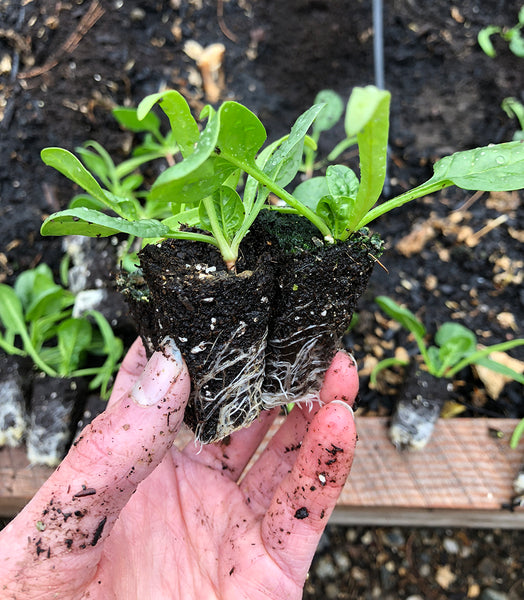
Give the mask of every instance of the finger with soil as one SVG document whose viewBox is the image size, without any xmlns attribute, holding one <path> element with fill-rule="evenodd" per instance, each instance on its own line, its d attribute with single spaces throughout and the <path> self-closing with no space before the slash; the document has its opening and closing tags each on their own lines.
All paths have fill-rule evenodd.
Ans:
<svg viewBox="0 0 524 600">
<path fill-rule="evenodd" d="M 269 553 L 288 575 L 297 581 L 305 579 L 307 571 L 323 531 L 339 497 L 350 471 L 356 443 L 356 430 L 352 412 L 347 404 L 337 401 L 323 406 L 316 415 L 305 438 L 293 468 L 276 490 L 262 524 L 262 535 Z"/>
<path fill-rule="evenodd" d="M 35 575 L 42 579 L 49 570 L 64 574 L 64 581 L 57 577 L 56 595 L 62 597 L 59 587 L 62 583 L 69 586 L 68 598 L 73 596 L 70 589 L 70 569 L 64 567 L 64 561 L 79 573 L 77 584 L 80 588 L 92 575 L 103 546 L 99 542 L 107 537 L 121 510 L 127 503 L 141 481 L 155 469 L 172 445 L 182 420 L 190 386 L 187 370 L 181 359 L 165 348 L 164 352 L 155 353 L 138 379 L 130 380 L 131 389 L 117 402 L 88 425 L 74 444 L 63 462 L 25 508 L 3 531 L 0 549 L 0 560 L 4 573 L 12 573 L 14 579 L 19 578 L 21 591 L 25 585 L 22 564 L 31 564 Z M 139 351 L 129 361 L 140 362 Z"/>
<path fill-rule="evenodd" d="M 241 486 L 246 497 L 250 497 L 250 507 L 261 515 L 267 510 L 276 488 L 293 467 L 305 436 L 311 423 L 320 407 L 319 403 L 315 403 L 311 408 L 295 406 L 278 431 L 269 442 L 263 453 L 243 479 Z M 358 390 L 358 376 L 356 366 L 352 357 L 344 352 L 338 352 L 326 373 L 324 383 L 320 392 L 320 397 L 323 403 L 345 400 L 349 406 L 353 406 Z"/>
</svg>

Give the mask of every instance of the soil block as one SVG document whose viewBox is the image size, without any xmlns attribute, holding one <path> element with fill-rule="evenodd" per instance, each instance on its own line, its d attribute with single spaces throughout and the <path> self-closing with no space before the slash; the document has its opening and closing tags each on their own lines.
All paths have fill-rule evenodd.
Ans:
<svg viewBox="0 0 524 600">
<path fill-rule="evenodd" d="M 298 217 L 282 217 L 270 212 L 263 220 L 264 226 L 270 228 L 279 241 L 280 251 L 277 292 L 269 332 L 266 354 L 266 378 L 264 384 L 263 403 L 266 408 L 298 401 L 311 401 L 318 396 L 325 372 L 336 352 L 342 348 L 341 338 L 349 326 L 358 300 L 366 287 L 373 268 L 382 251 L 382 243 L 378 236 L 369 237 L 359 233 L 352 235 L 348 241 L 335 244 L 326 244 L 321 241 L 318 230 L 307 221 Z"/>
<path fill-rule="evenodd" d="M 23 379 L 20 370 L 20 366 L 18 360 L 13 357 L 0 353 L 0 447 L 6 445 L 11 447 L 15 447 L 21 444 L 26 428 L 26 417 L 24 387 Z"/>
<path fill-rule="evenodd" d="M 449 379 L 435 377 L 421 368 L 414 362 L 408 370 L 404 384 L 399 394 L 399 399 L 391 420 L 390 429 L 390 438 L 398 449 L 423 449 L 429 441 L 445 401 L 451 397 L 448 388 L 451 383 Z"/>
<path fill-rule="evenodd" d="M 270 246 L 265 239 L 251 235 L 244 239 L 235 274 L 228 272 L 218 251 L 210 244 L 179 240 L 167 240 L 160 244 L 146 246 L 140 253 L 141 268 L 145 285 L 144 291 L 131 284 L 124 291 L 130 301 L 130 309 L 149 352 L 157 349 L 165 336 L 171 336 L 179 347 L 186 361 L 192 381 L 192 389 L 188 406 L 185 412 L 185 420 L 201 442 L 208 443 L 221 439 L 235 430 L 251 423 L 261 411 L 261 390 L 264 377 L 264 360 L 270 308 L 273 302 L 274 284 L 274 266 L 268 251 Z"/>
<path fill-rule="evenodd" d="M 27 454 L 29 461 L 33 464 L 44 464 L 52 467 L 58 465 L 68 449 L 76 428 L 76 424 L 84 403 L 87 385 L 84 379 L 73 379 L 51 378 L 43 375 L 34 379 L 27 439 Z"/>
</svg>

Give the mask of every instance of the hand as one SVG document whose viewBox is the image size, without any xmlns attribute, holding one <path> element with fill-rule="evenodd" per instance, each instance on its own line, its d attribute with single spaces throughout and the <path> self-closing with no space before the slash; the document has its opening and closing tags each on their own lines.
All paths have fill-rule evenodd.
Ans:
<svg viewBox="0 0 524 600">
<path fill-rule="evenodd" d="M 181 423 L 190 388 L 188 372 L 177 349 L 168 343 L 147 362 L 142 344 L 137 340 L 123 361 L 108 408 L 87 427 L 60 466 L 21 513 L 0 533 L 0 598 L 25 599 L 39 598 L 124 600 L 221 599 L 299 599 L 317 544 L 349 473 L 357 437 L 350 408 L 358 389 L 356 366 L 348 354 L 338 353 L 325 377 L 320 396 L 325 405 L 311 409 L 295 407 L 251 469 L 238 481 L 244 469 L 279 411 L 264 412 L 249 428 L 233 433 L 228 440 L 200 448 L 191 442 L 182 452 L 172 445 Z"/>
</svg>

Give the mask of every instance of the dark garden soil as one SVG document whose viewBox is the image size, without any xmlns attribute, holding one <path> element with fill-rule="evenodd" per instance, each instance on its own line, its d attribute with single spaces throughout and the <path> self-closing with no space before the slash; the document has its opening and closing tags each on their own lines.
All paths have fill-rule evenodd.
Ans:
<svg viewBox="0 0 524 600">
<path fill-rule="evenodd" d="M 271 140 L 286 132 L 296 117 L 312 104 L 318 90 L 331 87 L 347 98 L 353 86 L 374 83 L 371 2 L 335 0 L 240 0 L 102 1 L 0 0 L 0 282 L 12 283 L 21 271 L 45 261 L 58 274 L 63 241 L 38 235 L 43 217 L 66 206 L 74 191 L 71 184 L 40 161 L 40 149 L 56 145 L 71 149 L 88 139 L 96 139 L 119 160 L 132 144 L 131 134 L 120 131 L 109 111 L 115 105 L 136 105 L 141 98 L 166 86 L 180 90 L 197 112 L 206 102 L 195 63 L 182 50 L 190 39 L 204 46 L 217 42 L 225 44 L 223 99 L 240 100 L 260 116 Z M 402 380 L 400 370 L 380 380 L 378 389 L 369 388 L 369 373 L 376 361 L 402 350 L 413 356 L 414 343 L 379 312 L 372 299 L 379 294 L 391 296 L 421 316 L 431 334 L 443 321 L 456 320 L 474 330 L 482 343 L 488 345 L 522 336 L 524 309 L 522 240 L 522 192 L 477 195 L 452 188 L 392 212 L 372 226 L 384 239 L 386 249 L 358 306 L 359 322 L 345 339 L 358 360 L 361 372 L 361 413 L 389 414 Z M 390 193 L 395 195 L 429 178 L 433 162 L 447 153 L 510 140 L 518 125 L 499 108 L 504 97 L 513 96 L 524 102 L 524 71 L 522 61 L 511 54 L 505 44 L 495 39 L 498 56 L 489 60 L 475 41 L 480 28 L 490 24 L 512 26 L 516 21 L 520 0 L 485 0 L 405 2 L 386 1 L 384 21 L 386 86 L 392 93 L 389 181 Z M 368 532 L 331 528 L 305 591 L 308 598 L 465 598 L 470 584 L 479 585 L 466 597 L 478 597 L 484 588 L 498 589 L 517 599 L 523 595 L 511 573 L 518 560 L 518 534 L 409 530 Z M 454 380 L 450 407 L 468 416 L 523 417 L 522 389 L 515 383 L 507 384 L 496 400 L 490 397 L 479 379 L 469 369 Z M 467 563 L 440 545 L 448 535 L 470 556 Z M 320 143 L 320 152 L 329 150 L 342 135 L 340 127 Z M 121 332 L 127 341 L 134 335 L 127 321 L 121 321 Z M 384 562 L 368 551 L 370 547 L 390 553 Z M 350 148 L 341 161 L 355 167 L 355 154 Z M 404 546 L 386 540 L 398 534 L 406 541 Z M 457 579 L 446 579 L 446 564 Z M 317 575 L 323 563 L 327 577 Z M 489 573 L 483 578 L 478 574 L 484 567 Z"/>
</svg>

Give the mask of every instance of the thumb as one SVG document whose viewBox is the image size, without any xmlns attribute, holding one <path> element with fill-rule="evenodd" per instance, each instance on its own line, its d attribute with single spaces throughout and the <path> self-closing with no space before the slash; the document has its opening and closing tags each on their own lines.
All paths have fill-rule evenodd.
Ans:
<svg viewBox="0 0 524 600">
<path fill-rule="evenodd" d="M 45 567 L 45 562 L 56 573 L 58 560 L 62 559 L 73 562 L 80 578 L 88 577 L 89 566 L 94 568 L 100 554 L 103 541 L 110 531 L 118 515 L 138 486 L 159 464 L 172 444 L 180 426 L 190 389 L 190 382 L 186 367 L 180 353 L 171 339 L 166 338 L 161 350 L 154 353 L 138 378 L 126 376 L 132 385 L 116 402 L 87 426 L 62 463 L 17 518 L 6 527 L 0 536 L 0 564 L 16 568 L 16 563 L 26 558 Z M 126 364 L 143 364 L 143 348 L 135 343 L 125 359 Z"/>
</svg>

